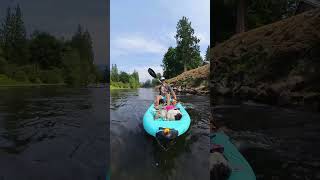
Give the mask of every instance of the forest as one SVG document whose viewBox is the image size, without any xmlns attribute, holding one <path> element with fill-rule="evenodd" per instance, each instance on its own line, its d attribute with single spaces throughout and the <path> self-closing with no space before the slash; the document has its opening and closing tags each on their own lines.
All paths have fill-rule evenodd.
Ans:
<svg viewBox="0 0 320 180">
<path fill-rule="evenodd" d="M 33 84 L 65 84 L 75 86 L 85 86 L 91 83 L 104 82 L 107 80 L 106 73 L 99 69 L 94 63 L 94 56 L 91 37 L 88 30 L 84 30 L 79 24 L 74 34 L 70 39 L 58 38 L 46 32 L 42 32 L 36 30 L 28 35 L 20 8 L 18 4 L 14 9 L 7 8 L 6 16 L 1 24 L 0 31 L 0 85 Z"/>
<path fill-rule="evenodd" d="M 111 89 L 134 88 L 139 88 L 140 86 L 139 80 L 139 76 L 138 72 L 134 70 L 135 71 L 131 74 L 128 73 L 123 71 L 119 71 L 116 64 L 112 64 L 111 68 L 110 79 L 110 87 Z"/>
</svg>

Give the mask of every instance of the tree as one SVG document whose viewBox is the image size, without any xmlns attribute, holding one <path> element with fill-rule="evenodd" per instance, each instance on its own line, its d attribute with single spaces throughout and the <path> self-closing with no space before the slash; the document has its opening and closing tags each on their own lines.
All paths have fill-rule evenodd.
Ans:
<svg viewBox="0 0 320 180">
<path fill-rule="evenodd" d="M 81 68 L 81 65 L 79 61 L 80 60 L 80 56 L 77 50 L 70 47 L 66 47 L 62 55 L 62 61 L 63 65 L 65 82 L 70 85 L 82 85 L 84 80 L 80 76 L 82 72 Z"/>
<path fill-rule="evenodd" d="M 7 66 L 7 62 L 4 57 L 3 51 L 0 45 L 0 74 L 5 74 Z"/>
<path fill-rule="evenodd" d="M 27 45 L 26 32 L 22 16 L 21 10 L 19 5 L 17 5 L 15 9 L 15 13 L 12 13 L 10 8 L 7 9 L 7 14 L 5 20 L 6 21 L 2 24 L 1 35 L 1 39 L 5 54 L 5 58 L 11 63 L 23 64 L 27 63 L 28 58 Z"/>
<path fill-rule="evenodd" d="M 129 80 L 130 88 L 138 88 L 140 85 L 139 81 L 137 81 L 135 77 L 131 76 L 130 75 Z"/>
<path fill-rule="evenodd" d="M 81 77 L 84 81 L 88 82 L 89 79 L 87 78 L 92 74 L 94 74 L 94 66 L 93 61 L 94 57 L 92 45 L 92 40 L 89 32 L 88 31 L 88 30 L 83 31 L 83 29 L 80 24 L 79 26 L 78 24 L 78 28 L 76 32 L 73 36 L 71 42 L 71 47 L 78 50 L 78 52 L 80 56 L 80 62 L 82 73 L 81 72 Z"/>
<path fill-rule="evenodd" d="M 141 87 L 148 88 L 152 87 L 151 80 L 148 79 L 148 80 L 143 83 L 142 85 L 143 86 Z"/>
<path fill-rule="evenodd" d="M 182 62 L 183 66 L 183 70 L 184 72 L 190 69 L 193 69 L 197 67 L 201 64 L 201 58 L 200 54 L 199 45 L 200 40 L 194 35 L 194 30 L 191 26 L 191 22 L 185 17 L 181 17 L 183 18 L 179 20 L 177 24 L 177 32 L 175 36 L 176 41 L 177 45 L 176 50 L 176 60 Z"/>
<path fill-rule="evenodd" d="M 110 77 L 111 79 L 110 75 L 110 71 L 109 66 L 106 65 L 105 68 L 103 75 L 103 81 L 107 83 L 110 83 Z"/>
<path fill-rule="evenodd" d="M 159 80 L 154 78 L 153 80 L 152 78 L 151 85 L 153 87 L 154 87 L 158 85 L 160 85 L 160 84 Z"/>
<path fill-rule="evenodd" d="M 209 43 L 213 46 L 228 39 L 235 34 L 241 32 L 255 28 L 278 21 L 284 18 L 292 16 L 295 8 L 297 4 L 297 0 L 223 0 L 221 1 L 212 1 L 214 9 L 212 9 L 212 23 L 211 23 L 213 27 L 211 35 L 212 42 Z"/>
<path fill-rule="evenodd" d="M 129 81 L 130 75 L 127 73 L 122 71 L 121 73 L 120 71 L 119 80 L 119 81 L 125 83 L 129 83 Z"/>
<path fill-rule="evenodd" d="M 169 47 L 163 58 L 162 63 L 163 72 L 163 76 L 168 79 L 174 77 L 179 74 L 183 72 L 183 63 L 177 59 L 176 52 L 176 48 Z"/>
<path fill-rule="evenodd" d="M 205 59 L 205 61 L 209 62 L 210 60 L 210 46 L 208 46 L 206 50 Z"/>
<path fill-rule="evenodd" d="M 112 64 L 111 71 L 111 76 L 110 74 L 111 81 L 115 82 L 119 82 L 119 76 L 118 69 L 116 64 Z"/>
<path fill-rule="evenodd" d="M 132 75 L 137 82 L 139 82 L 139 75 L 137 71 L 135 69 L 133 73 L 132 74 Z"/>
<path fill-rule="evenodd" d="M 61 59 L 62 51 L 63 47 L 61 42 L 60 42 L 53 36 L 47 33 L 43 32 L 39 32 L 35 31 L 31 36 L 33 38 L 31 38 L 29 47 L 30 53 L 30 60 L 32 63 L 39 64 L 42 69 L 49 69 L 55 67 L 61 67 L 62 65 Z"/>
</svg>

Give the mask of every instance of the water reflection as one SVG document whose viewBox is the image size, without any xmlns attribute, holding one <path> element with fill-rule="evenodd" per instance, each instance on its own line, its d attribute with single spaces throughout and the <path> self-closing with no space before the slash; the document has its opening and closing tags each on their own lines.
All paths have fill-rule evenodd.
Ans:
<svg viewBox="0 0 320 180">
<path fill-rule="evenodd" d="M 108 120 L 106 111 L 107 103 L 107 95 L 105 89 L 76 89 L 60 87 L 42 87 L 20 88 L 0 88 L 0 163 L 1 167 L 6 167 L 7 171 L 4 170 L 0 172 L 0 177 L 7 179 L 26 179 L 26 177 L 33 179 L 96 179 L 105 177 L 108 159 L 107 155 L 108 149 Z M 78 174 L 70 173 L 75 170 L 80 171 Z M 19 168 L 19 174 L 13 172 Z M 107 161 L 100 161 L 104 159 Z"/>
</svg>

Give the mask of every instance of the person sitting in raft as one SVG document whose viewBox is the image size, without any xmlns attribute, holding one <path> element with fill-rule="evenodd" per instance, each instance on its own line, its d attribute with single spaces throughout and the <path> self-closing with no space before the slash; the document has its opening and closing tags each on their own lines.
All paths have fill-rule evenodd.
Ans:
<svg viewBox="0 0 320 180">
<path fill-rule="evenodd" d="M 156 96 L 155 103 L 154 105 L 155 109 L 158 109 L 160 99 L 166 99 L 166 104 L 169 105 L 170 105 L 170 100 L 171 98 L 170 93 L 173 97 L 174 103 L 176 100 L 176 95 L 172 88 L 171 89 L 170 85 L 165 82 L 165 78 L 163 77 L 161 77 L 160 80 L 161 83 L 159 89 L 159 95 Z"/>
</svg>

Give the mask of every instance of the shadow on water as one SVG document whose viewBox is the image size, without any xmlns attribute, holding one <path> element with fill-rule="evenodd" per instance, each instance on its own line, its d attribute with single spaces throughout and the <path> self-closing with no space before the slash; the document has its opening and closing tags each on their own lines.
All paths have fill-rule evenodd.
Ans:
<svg viewBox="0 0 320 180">
<path fill-rule="evenodd" d="M 222 126 L 232 129 L 228 134 L 248 160 L 255 172 L 258 179 L 320 179 L 320 174 L 318 171 L 320 167 L 320 113 L 305 112 L 249 102 L 239 103 L 235 103 L 227 100 L 222 104 L 214 106 L 214 119 Z"/>
<path fill-rule="evenodd" d="M 189 129 L 185 134 L 181 136 L 175 141 L 168 145 L 168 151 L 164 150 L 157 142 L 154 137 L 147 134 L 143 129 L 142 120 L 144 113 L 153 101 L 156 94 L 152 89 L 140 89 L 136 90 L 115 90 L 119 92 L 111 91 L 111 151 L 111 178 L 118 179 L 197 179 L 209 179 L 208 165 L 209 139 L 208 115 L 207 108 L 209 104 L 209 98 L 202 96 L 188 97 L 182 95 L 178 97 L 187 108 L 187 110 L 192 119 L 192 123 Z"/>
<path fill-rule="evenodd" d="M 21 87 L 17 88 L 0 88 L 0 164 L 3 168 L 0 172 L 0 178 L 9 179 L 63 179 L 104 179 L 106 172 L 108 158 L 106 153 L 108 152 L 108 124 L 107 115 L 105 110 L 107 106 L 107 95 L 105 89 L 76 89 L 60 87 L 40 87 L 24 88 Z M 14 172 L 19 168 L 19 173 Z M 100 161 L 104 159 L 107 161 Z"/>
</svg>

